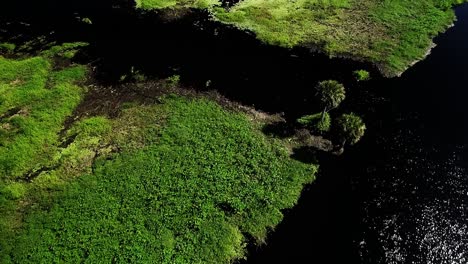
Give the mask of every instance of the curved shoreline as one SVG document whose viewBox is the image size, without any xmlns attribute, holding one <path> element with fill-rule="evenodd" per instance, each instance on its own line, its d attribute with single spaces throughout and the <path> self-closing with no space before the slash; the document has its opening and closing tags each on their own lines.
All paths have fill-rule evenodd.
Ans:
<svg viewBox="0 0 468 264">
<path fill-rule="evenodd" d="M 405 2 L 376 3 L 372 0 L 367 0 L 361 3 L 350 0 L 347 5 L 338 4 L 325 8 L 318 4 L 312 9 L 305 7 L 305 2 L 290 3 L 283 0 L 275 0 L 271 2 L 254 0 L 243 0 L 226 9 L 214 4 L 208 8 L 213 20 L 232 26 L 242 31 L 248 31 L 255 35 L 259 40 L 266 44 L 288 48 L 301 47 L 310 48 L 331 57 L 346 58 L 375 65 L 384 77 L 398 77 L 409 68 L 430 54 L 430 50 L 434 47 L 432 39 L 447 30 L 452 25 L 455 18 L 453 10 L 440 7 L 431 0 L 421 0 L 413 6 Z M 193 7 L 189 4 L 181 6 L 174 5 L 167 10 L 185 9 Z M 427 48 L 421 48 L 422 41 L 427 43 Z M 144 10 L 152 10 L 149 4 Z M 459 2 L 454 0 L 453 5 Z"/>
</svg>

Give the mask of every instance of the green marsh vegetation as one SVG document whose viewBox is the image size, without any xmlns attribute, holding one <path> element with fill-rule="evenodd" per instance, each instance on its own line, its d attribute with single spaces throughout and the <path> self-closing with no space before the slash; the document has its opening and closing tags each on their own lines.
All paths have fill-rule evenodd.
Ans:
<svg viewBox="0 0 468 264">
<path fill-rule="evenodd" d="M 161 96 L 160 103 L 148 104 L 129 102 L 123 105 L 118 115 L 112 118 L 106 115 L 78 115 L 74 112 L 85 100 L 88 90 L 83 84 L 87 75 L 86 67 L 63 62 L 71 57 L 78 46 L 67 44 L 52 48 L 35 57 L 16 59 L 0 58 L 1 122 L 0 149 L 0 263 L 46 263 L 61 262 L 70 263 L 86 261 L 93 263 L 228 263 L 235 259 L 243 257 L 248 237 L 260 242 L 264 240 L 268 232 L 282 220 L 282 209 L 289 208 L 295 204 L 304 185 L 313 181 L 317 166 L 291 159 L 283 141 L 267 137 L 260 132 L 262 124 L 245 113 L 228 109 L 211 100 L 198 96 L 190 97 L 175 95 Z M 167 81 L 169 86 L 177 85 L 180 77 L 176 76 Z"/>
<path fill-rule="evenodd" d="M 44 166 L 48 166 L 56 153 L 58 141 L 58 134 L 62 128 L 65 120 L 73 111 L 79 103 L 84 92 L 83 88 L 79 87 L 75 83 L 85 78 L 86 72 L 85 66 L 73 65 L 64 69 L 54 70 L 51 61 L 44 57 L 34 57 L 20 60 L 15 60 L 0 58 L 0 125 L 0 170 L 3 177 L 11 180 L 18 179 L 24 179 L 30 174 Z M 52 56 L 52 52 L 47 55 Z"/>
<path fill-rule="evenodd" d="M 465 2 L 461 0 L 420 0 L 416 1 L 404 0 L 391 1 L 365 0 L 300 0 L 296 1 L 282 0 L 243 0 L 228 9 L 220 7 L 220 2 L 210 1 L 206 6 L 211 12 L 214 19 L 241 29 L 253 32 L 260 40 L 268 44 L 277 45 L 289 48 L 299 46 L 317 48 L 332 57 L 337 56 L 349 57 L 370 62 L 378 66 L 383 74 L 387 76 L 396 76 L 404 71 L 415 62 L 424 58 L 432 43 L 432 38 L 443 31 L 454 21 L 455 16 L 451 6 Z M 137 6 L 146 9 L 177 8 L 200 7 L 197 1 L 176 1 L 137 0 Z M 158 2 L 171 3 L 162 4 Z"/>
</svg>

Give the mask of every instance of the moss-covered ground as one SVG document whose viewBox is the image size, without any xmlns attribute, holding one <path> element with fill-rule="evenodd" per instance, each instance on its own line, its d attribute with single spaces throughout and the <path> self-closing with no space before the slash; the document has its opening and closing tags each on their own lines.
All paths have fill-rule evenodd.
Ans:
<svg viewBox="0 0 468 264">
<path fill-rule="evenodd" d="M 134 102 L 123 104 L 117 116 L 97 115 L 79 116 L 75 111 L 84 103 L 87 92 L 80 83 L 86 78 L 86 68 L 78 65 L 55 64 L 57 54 L 68 59 L 70 51 L 53 50 L 40 56 L 19 60 L 0 58 L 1 131 L 0 142 L 0 263 L 228 263 L 244 255 L 246 236 L 262 241 L 269 230 L 282 220 L 282 209 L 293 207 L 305 183 L 312 182 L 317 167 L 291 159 L 282 141 L 266 137 L 260 131 L 261 124 L 252 121 L 248 114 L 228 109 L 209 99 L 166 94 L 153 104 Z"/>
<path fill-rule="evenodd" d="M 233 6 L 227 9 L 220 7 L 220 2 L 210 2 L 208 5 L 215 19 L 242 29 L 254 32 L 259 39 L 266 43 L 290 48 L 297 46 L 313 47 L 323 51 L 331 56 L 345 56 L 370 62 L 378 66 L 383 73 L 388 76 L 394 76 L 406 70 L 412 63 L 423 58 L 432 44 L 432 40 L 438 33 L 442 32 L 453 22 L 455 18 L 452 6 L 465 0 L 419 0 L 415 1 L 405 0 L 327 0 L 323 1 L 313 0 L 242 0 Z M 154 4 L 154 0 L 138 0 L 139 5 L 147 9 L 153 8 L 158 9 L 164 6 L 160 4 Z M 190 6 L 200 8 L 195 3 L 187 5 L 187 1 L 181 1 L 171 0 L 171 8 L 184 7 Z"/>
</svg>

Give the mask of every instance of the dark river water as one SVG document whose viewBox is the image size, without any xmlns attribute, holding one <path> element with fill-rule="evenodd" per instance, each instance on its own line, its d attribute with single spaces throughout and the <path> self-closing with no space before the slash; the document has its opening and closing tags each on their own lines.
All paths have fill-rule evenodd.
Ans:
<svg viewBox="0 0 468 264">
<path fill-rule="evenodd" d="M 352 183 L 353 192 L 360 210 L 361 225 L 358 243 L 362 263 L 468 263 L 468 134 L 468 111 L 465 99 L 468 95 L 468 5 L 457 8 L 458 21 L 455 27 L 435 40 L 439 47 L 434 49 L 429 58 L 408 71 L 399 79 L 385 83 L 390 102 L 382 124 L 377 123 L 361 147 L 350 155 L 348 169 L 353 172 Z"/>
<path fill-rule="evenodd" d="M 120 76 L 127 73 L 133 68 L 151 77 L 165 77 L 179 73 L 185 85 L 201 90 L 214 89 L 229 98 L 271 113 L 283 112 L 288 120 L 316 111 L 313 99 L 313 87 L 317 81 L 332 78 L 342 81 L 348 88 L 348 96 L 341 111 L 353 111 L 363 116 L 368 128 L 366 136 L 354 147 L 347 149 L 341 157 L 321 156 L 321 172 L 316 182 L 306 188 L 297 206 L 285 212 L 285 219 L 269 237 L 266 245 L 250 248 L 247 263 L 322 263 L 326 264 L 357 263 L 420 264 L 424 263 L 449 264 L 468 263 L 468 102 L 468 4 L 457 8 L 458 23 L 436 39 L 437 46 L 429 57 L 406 72 L 401 78 L 383 79 L 368 65 L 341 59 L 330 59 L 303 49 L 287 50 L 263 45 L 251 35 L 209 21 L 205 13 L 193 13 L 180 20 L 170 21 L 154 13 L 142 14 L 133 10 L 128 1 L 109 1 L 72 0 L 65 7 L 60 0 L 12 2 L 0 10 L 0 39 L 21 43 L 35 36 L 44 35 L 51 41 L 88 41 L 91 45 L 78 59 L 83 62 L 92 62 L 98 82 L 112 86 Z M 373 80 L 365 84 L 353 83 L 351 72 L 362 67 L 373 72 Z M 91 25 L 80 22 L 83 17 L 91 18 Z"/>
<path fill-rule="evenodd" d="M 457 8 L 458 23 L 435 40 L 438 45 L 427 59 L 415 65 L 400 78 L 385 80 L 379 79 L 371 82 L 347 102 L 357 111 L 364 114 L 368 125 L 367 134 L 360 144 L 349 150 L 337 160 L 332 159 L 322 164 L 322 173 L 317 181 L 305 191 L 297 207 L 286 214 L 285 220 L 271 237 L 269 244 L 253 253 L 248 263 L 271 263 L 279 261 L 286 263 L 370 263 L 455 264 L 468 263 L 468 105 L 466 100 L 468 96 L 468 4 Z"/>
</svg>

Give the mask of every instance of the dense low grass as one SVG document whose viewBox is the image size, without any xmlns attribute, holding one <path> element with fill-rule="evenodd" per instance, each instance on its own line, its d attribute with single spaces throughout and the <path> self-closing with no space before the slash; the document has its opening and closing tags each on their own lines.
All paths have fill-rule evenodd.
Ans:
<svg viewBox="0 0 468 264">
<path fill-rule="evenodd" d="M 81 66 L 76 66 L 53 72 L 50 61 L 41 57 L 19 60 L 11 60 L 0 57 L 0 172 L 3 179 L 24 179 L 28 174 L 50 164 L 57 149 L 58 133 L 62 128 L 65 120 L 73 111 L 80 101 L 84 90 L 74 84 L 75 81 L 84 79 L 86 70 Z"/>
<path fill-rule="evenodd" d="M 452 1 L 431 0 L 421 1 L 401 0 L 399 1 L 384 1 L 370 10 L 369 13 L 372 20 L 385 27 L 385 37 L 383 38 L 374 40 L 374 45 L 378 55 L 383 56 L 375 58 L 384 70 L 388 72 L 399 72 L 407 68 L 409 64 L 423 57 L 432 43 L 432 38 L 439 33 L 444 31 L 454 20 L 455 16 L 450 3 L 460 3 L 460 0 Z"/>
<path fill-rule="evenodd" d="M 343 10 L 351 5 L 347 0 L 322 1 L 298 0 L 300 1 L 278 0 L 273 0 L 269 1 L 261 0 L 244 0 L 239 3 L 227 11 L 221 8 L 217 8 L 215 12 L 217 19 L 223 22 L 229 23 L 243 29 L 251 30 L 257 34 L 257 37 L 267 43 L 277 45 L 288 47 L 292 47 L 304 42 L 308 39 L 314 39 L 320 42 L 326 37 L 333 37 L 328 35 L 330 28 L 341 21 L 343 16 Z"/>
<path fill-rule="evenodd" d="M 282 219 L 281 209 L 293 207 L 304 185 L 314 179 L 316 166 L 292 160 L 282 142 L 264 136 L 246 114 L 230 111 L 207 99 L 189 99 L 176 96 L 165 96 L 162 104 L 149 105 L 125 104 L 118 117 L 94 116 L 75 121 L 63 132 L 64 122 L 80 101 L 84 90 L 73 83 L 84 78 L 85 70 L 82 66 L 71 66 L 55 71 L 51 54 L 19 61 L 0 59 L 0 75 L 2 94 L 1 113 L 15 114 L 2 117 L 2 129 L 0 156 L 3 172 L 0 181 L 0 263 L 227 263 L 244 255 L 246 235 L 260 241 L 264 240 L 268 230 L 275 227 Z M 34 178 L 28 178 L 29 172 L 36 171 Z M 68 52 L 59 52 L 61 57 L 68 57 Z M 13 122 L 16 117 L 22 121 Z"/>
<path fill-rule="evenodd" d="M 242 29 L 254 32 L 259 39 L 266 43 L 285 47 L 306 46 L 317 47 L 331 56 L 346 56 L 371 62 L 377 65 L 385 75 L 393 76 L 402 72 L 414 62 L 423 58 L 430 47 L 434 36 L 443 31 L 452 23 L 455 17 L 451 7 L 455 4 L 464 2 L 461 0 L 419 0 L 415 1 L 405 0 L 328 0 L 324 1 L 312 0 L 242 0 L 231 8 L 227 9 L 214 5 L 210 8 L 215 19 Z M 162 8 L 151 4 L 151 0 L 137 0 L 146 3 L 145 9 Z M 175 0 L 172 2 L 185 2 Z"/>
<path fill-rule="evenodd" d="M 167 116 L 164 128 L 155 129 L 152 134 L 144 133 L 148 144 L 140 148 L 130 148 L 109 161 L 103 160 L 94 165 L 94 173 L 87 174 L 68 184 L 50 200 L 39 208 L 31 209 L 20 230 L 2 245 L 8 248 L 4 260 L 23 263 L 48 263 L 60 260 L 69 263 L 85 260 L 95 263 L 126 263 L 130 262 L 147 263 L 227 263 L 231 260 L 242 256 L 245 240 L 243 234 L 247 233 L 259 240 L 264 239 L 268 228 L 272 228 L 282 220 L 281 209 L 292 207 L 297 200 L 303 185 L 314 178 L 315 167 L 291 160 L 286 151 L 279 143 L 268 140 L 255 129 L 245 115 L 228 112 L 216 104 L 205 100 L 190 100 L 179 98 L 168 98 L 162 108 L 155 107 L 146 109 L 147 114 L 156 111 L 154 117 Z M 78 129 L 88 137 L 110 132 L 104 120 L 95 120 L 81 122 Z"/>
</svg>

